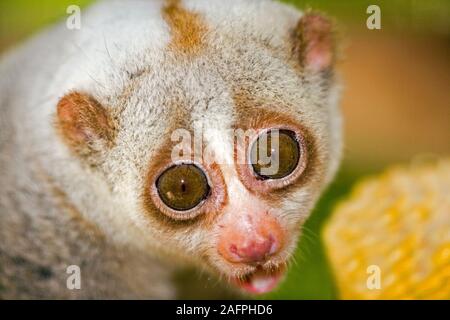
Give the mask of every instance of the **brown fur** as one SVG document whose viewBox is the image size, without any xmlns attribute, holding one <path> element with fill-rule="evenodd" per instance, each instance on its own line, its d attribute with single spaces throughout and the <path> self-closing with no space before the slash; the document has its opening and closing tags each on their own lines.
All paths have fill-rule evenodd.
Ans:
<svg viewBox="0 0 450 320">
<path fill-rule="evenodd" d="M 196 56 L 205 46 L 203 38 L 207 30 L 206 26 L 199 15 L 199 14 L 190 12 L 182 7 L 179 0 L 168 0 L 166 5 L 163 9 L 163 17 L 171 29 L 172 37 L 169 47 L 171 50 L 179 54 L 190 56 Z"/>
</svg>

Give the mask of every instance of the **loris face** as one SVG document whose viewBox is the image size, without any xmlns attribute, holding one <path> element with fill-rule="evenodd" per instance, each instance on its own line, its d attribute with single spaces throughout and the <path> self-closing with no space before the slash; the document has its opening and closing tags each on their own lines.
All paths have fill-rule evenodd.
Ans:
<svg viewBox="0 0 450 320">
<path fill-rule="evenodd" d="M 167 35 L 167 41 L 161 50 L 150 55 L 140 51 L 128 65 L 140 66 L 128 74 L 120 91 L 114 94 L 103 95 L 74 88 L 59 101 L 57 113 L 58 127 L 64 141 L 91 173 L 101 176 L 111 188 L 110 203 L 119 203 L 117 212 L 139 246 L 178 261 L 189 261 L 218 275 L 250 293 L 264 293 L 273 289 L 281 280 L 304 223 L 320 193 L 334 174 L 340 157 L 340 123 L 337 108 L 337 91 L 333 74 L 334 46 L 329 21 L 317 14 L 302 14 L 277 3 L 231 2 L 227 15 L 200 1 L 169 1 L 161 10 L 161 22 Z"/>
</svg>

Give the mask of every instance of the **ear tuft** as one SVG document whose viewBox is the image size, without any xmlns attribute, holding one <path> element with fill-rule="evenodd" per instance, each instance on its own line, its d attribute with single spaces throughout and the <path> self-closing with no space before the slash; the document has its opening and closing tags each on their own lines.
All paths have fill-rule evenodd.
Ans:
<svg viewBox="0 0 450 320">
<path fill-rule="evenodd" d="M 95 99 L 89 95 L 77 92 L 70 92 L 60 99 L 57 106 L 57 127 L 65 141 L 74 151 L 84 154 L 91 153 L 94 151 L 99 151 L 100 148 L 111 147 L 114 141 L 115 133 L 113 122 L 107 110 Z"/>
<path fill-rule="evenodd" d="M 335 41 L 333 31 L 333 25 L 329 19 L 317 13 L 307 13 L 303 15 L 298 23 L 294 33 L 294 51 L 297 55 L 303 68 L 315 72 L 325 71 L 333 66 L 335 58 Z"/>
</svg>

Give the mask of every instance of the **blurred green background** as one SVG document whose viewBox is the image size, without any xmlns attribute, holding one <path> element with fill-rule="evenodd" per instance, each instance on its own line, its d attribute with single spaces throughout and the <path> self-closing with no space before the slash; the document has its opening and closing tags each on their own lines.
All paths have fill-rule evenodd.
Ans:
<svg viewBox="0 0 450 320">
<path fill-rule="evenodd" d="M 320 235 L 321 228 L 337 202 L 348 194 L 351 187 L 360 177 L 379 172 L 389 164 L 414 161 L 423 157 L 449 156 L 450 149 L 450 0 L 413 1 L 401 0 L 369 1 L 359 0 L 342 1 L 322 0 L 312 1 L 286 0 L 291 4 L 303 8 L 319 9 L 336 18 L 343 49 L 343 56 L 338 66 L 345 84 L 342 105 L 345 121 L 345 135 L 346 143 L 343 165 L 335 181 L 323 196 L 306 225 L 298 250 L 287 279 L 279 290 L 265 297 L 289 299 L 331 299 L 339 297 L 324 252 Z M 0 0 L 0 53 L 51 23 L 65 16 L 67 5 L 77 4 L 84 8 L 92 0 Z M 382 30 L 367 30 L 366 25 L 366 8 L 373 3 L 381 7 Z M 194 284 L 189 297 L 203 297 Z"/>
</svg>

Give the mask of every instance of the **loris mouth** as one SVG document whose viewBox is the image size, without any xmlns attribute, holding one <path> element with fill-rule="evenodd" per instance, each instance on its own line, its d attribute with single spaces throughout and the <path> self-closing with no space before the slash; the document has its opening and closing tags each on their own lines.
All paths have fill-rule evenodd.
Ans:
<svg viewBox="0 0 450 320">
<path fill-rule="evenodd" d="M 247 274 L 243 277 L 239 278 L 236 277 L 232 279 L 232 282 L 238 287 L 244 291 L 251 294 L 262 294 L 267 293 L 271 291 L 276 288 L 283 278 L 285 273 L 285 267 L 278 267 L 275 269 L 264 269 L 259 267 L 254 271 Z"/>
</svg>

